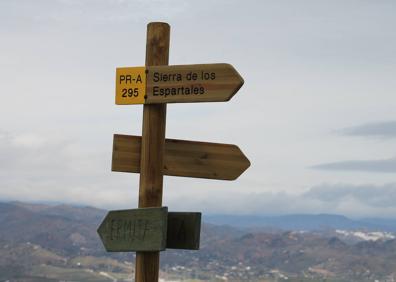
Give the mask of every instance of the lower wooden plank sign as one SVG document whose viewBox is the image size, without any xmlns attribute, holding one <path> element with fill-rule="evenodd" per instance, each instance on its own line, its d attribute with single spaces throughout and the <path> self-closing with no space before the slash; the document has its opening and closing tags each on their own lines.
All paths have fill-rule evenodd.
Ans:
<svg viewBox="0 0 396 282">
<path fill-rule="evenodd" d="M 166 247 L 167 225 L 167 219 L 168 211 L 167 207 L 163 207 L 159 208 L 143 208 L 127 210 L 110 211 L 102 222 L 97 231 L 103 243 L 106 250 L 110 252 L 143 251 L 163 251 Z"/>
<path fill-rule="evenodd" d="M 167 247 L 173 249 L 179 249 L 198 250 L 200 245 L 201 214 L 196 212 L 169 212 L 168 215 Z"/>
<path fill-rule="evenodd" d="M 164 153 L 164 175 L 191 177 L 226 180 L 234 180 L 240 176 L 250 165 L 249 160 L 236 145 L 202 142 L 166 139 Z M 113 142 L 112 171 L 140 173 L 140 168 L 141 140 L 140 136 L 119 135 L 115 134 Z"/>
</svg>

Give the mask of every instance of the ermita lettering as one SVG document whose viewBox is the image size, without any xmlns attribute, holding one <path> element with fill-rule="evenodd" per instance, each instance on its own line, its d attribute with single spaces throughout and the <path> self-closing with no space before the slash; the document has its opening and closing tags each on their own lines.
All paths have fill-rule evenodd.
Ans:
<svg viewBox="0 0 396 282">
<path fill-rule="evenodd" d="M 132 241 L 137 240 L 144 241 L 146 236 L 147 231 L 149 231 L 149 221 L 140 219 L 134 220 L 117 219 L 113 219 L 108 223 L 110 223 L 108 227 L 110 232 L 108 232 L 110 238 L 108 239 L 118 241 Z"/>
</svg>

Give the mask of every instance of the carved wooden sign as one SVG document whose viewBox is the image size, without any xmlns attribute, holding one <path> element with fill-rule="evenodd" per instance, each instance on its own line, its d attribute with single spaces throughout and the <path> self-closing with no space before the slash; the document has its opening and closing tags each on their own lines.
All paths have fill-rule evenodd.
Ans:
<svg viewBox="0 0 396 282">
<path fill-rule="evenodd" d="M 167 248 L 197 250 L 199 249 L 201 218 L 201 213 L 187 212 L 169 212 L 167 207 L 159 208 L 145 208 L 125 210 L 110 211 L 106 216 L 97 231 L 106 250 L 110 252 L 149 251 L 162 251 Z"/>
<path fill-rule="evenodd" d="M 250 166 L 250 162 L 240 149 L 235 145 L 181 140 L 171 139 L 166 139 L 164 151 L 164 167 L 163 171 L 164 175 L 191 177 L 226 180 L 235 180 Z M 112 171 L 140 173 L 141 137 L 137 136 L 121 135 L 115 134 L 113 142 Z"/>
<path fill-rule="evenodd" d="M 163 251 L 166 247 L 167 225 L 167 215 L 168 211 L 167 207 L 163 207 L 159 208 L 145 208 L 125 210 L 110 211 L 102 222 L 97 231 L 101 239 L 106 250 L 110 252 L 141 251 Z"/>
</svg>

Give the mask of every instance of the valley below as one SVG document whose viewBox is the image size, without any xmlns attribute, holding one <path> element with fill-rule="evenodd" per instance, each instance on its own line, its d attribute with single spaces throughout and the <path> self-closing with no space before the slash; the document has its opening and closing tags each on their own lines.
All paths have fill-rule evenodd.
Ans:
<svg viewBox="0 0 396 282">
<path fill-rule="evenodd" d="M 252 217 L 212 216 L 204 217 L 201 233 L 201 246 L 199 251 L 167 250 L 161 253 L 161 281 L 338 281 L 369 281 L 388 282 L 396 280 L 396 242 L 393 221 L 377 220 L 354 221 L 337 215 L 299 216 L 295 215 L 292 219 L 288 217 L 265 218 Z M 45 205 L 10 202 L 0 204 L 0 281 L 133 281 L 135 253 L 107 253 L 104 249 L 96 230 L 105 215 L 106 211 L 90 207 L 79 207 L 64 205 Z M 318 220 L 324 224 L 315 229 L 312 223 Z"/>
</svg>

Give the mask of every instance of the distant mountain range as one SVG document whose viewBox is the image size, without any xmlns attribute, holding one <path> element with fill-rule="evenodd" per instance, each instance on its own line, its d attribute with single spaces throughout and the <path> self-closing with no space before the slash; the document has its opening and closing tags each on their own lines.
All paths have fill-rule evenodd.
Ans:
<svg viewBox="0 0 396 282">
<path fill-rule="evenodd" d="M 342 216 L 332 215 L 298 215 L 267 217 L 253 216 L 205 215 L 201 233 L 201 249 L 197 251 L 168 250 L 161 253 L 161 277 L 177 282 L 184 278 L 199 281 L 325 281 L 331 282 L 350 281 L 395 281 L 396 277 L 396 242 L 394 234 L 390 232 L 396 230 L 393 220 L 377 219 L 352 220 Z M 16 202 L 0 203 L 0 281 L 109 281 L 132 281 L 134 265 L 134 253 L 106 253 L 95 231 L 105 215 L 106 211 L 90 207 L 77 207 L 66 205 L 41 205 Z"/>
<path fill-rule="evenodd" d="M 382 231 L 396 232 L 396 219 L 385 219 L 371 218 L 356 220 L 350 219 L 344 216 L 327 214 L 310 215 L 304 214 L 293 214 L 295 215 L 272 216 L 233 215 L 204 215 L 204 222 L 220 225 L 226 225 L 246 229 L 246 228 L 255 229 L 265 228 L 270 229 L 277 229 L 293 231 L 303 230 L 308 231 L 315 231 L 329 229 L 339 229 L 354 230 L 359 229 L 373 231 L 381 230 Z"/>
</svg>

